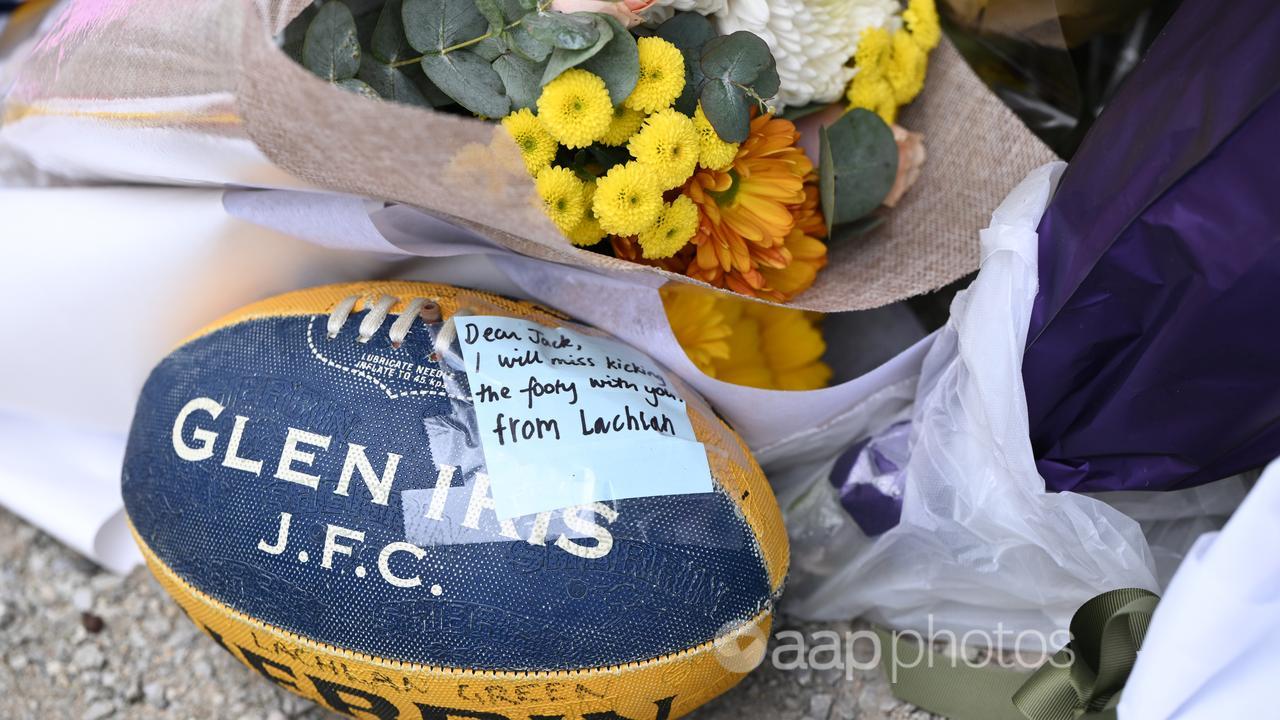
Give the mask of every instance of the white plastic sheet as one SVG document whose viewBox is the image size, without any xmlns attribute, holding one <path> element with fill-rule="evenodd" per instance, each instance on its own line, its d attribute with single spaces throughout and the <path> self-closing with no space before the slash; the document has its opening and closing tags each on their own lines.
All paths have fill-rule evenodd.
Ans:
<svg viewBox="0 0 1280 720">
<path fill-rule="evenodd" d="M 933 631 L 1035 631 L 1045 645 L 1085 600 L 1108 589 L 1132 586 L 1158 590 L 1153 558 L 1137 522 L 1101 501 L 1073 493 L 1046 493 L 1030 447 L 1021 365 L 1027 322 L 1037 287 L 1037 224 L 1064 165 L 1058 163 L 1034 170 L 995 212 L 990 227 L 981 232 L 984 262 L 976 281 L 956 298 L 949 323 L 936 335 L 915 388 L 908 461 L 903 473 L 902 519 L 895 527 L 872 539 L 862 533 L 839 505 L 824 472 L 787 473 L 781 478 L 796 562 L 786 607 L 806 617 L 839 618 L 865 615 L 894 627 Z"/>
</svg>

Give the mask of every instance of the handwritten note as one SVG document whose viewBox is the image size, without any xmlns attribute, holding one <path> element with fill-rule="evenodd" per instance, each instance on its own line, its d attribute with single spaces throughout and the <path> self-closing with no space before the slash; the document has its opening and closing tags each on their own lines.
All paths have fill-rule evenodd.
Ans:
<svg viewBox="0 0 1280 720">
<path fill-rule="evenodd" d="M 695 439 L 685 403 L 653 360 L 623 343 L 514 318 L 486 316 L 454 317 L 468 376 L 497 515 L 506 518 L 604 500 L 710 492 L 713 488 L 704 446 Z"/>
</svg>

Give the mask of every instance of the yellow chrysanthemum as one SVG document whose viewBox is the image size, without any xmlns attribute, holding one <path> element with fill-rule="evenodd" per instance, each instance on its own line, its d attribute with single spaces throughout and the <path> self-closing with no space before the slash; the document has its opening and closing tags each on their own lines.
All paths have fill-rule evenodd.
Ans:
<svg viewBox="0 0 1280 720">
<path fill-rule="evenodd" d="M 680 50 L 668 41 L 657 37 L 640 37 L 637 42 L 639 58 L 639 74 L 636 86 L 624 103 L 627 107 L 643 112 L 652 113 L 669 107 L 683 91 L 685 83 L 685 72 L 684 59 Z"/>
<path fill-rule="evenodd" d="M 911 34 L 912 38 L 922 50 L 929 51 L 937 46 L 941 37 L 940 23 L 934 0 L 910 0 L 902 16 L 906 28 Z"/>
<path fill-rule="evenodd" d="M 645 118 L 644 113 L 628 108 L 624 105 L 620 105 L 614 108 L 613 118 L 607 130 L 600 139 L 601 143 L 611 146 L 624 146 L 628 141 L 641 127 Z"/>
<path fill-rule="evenodd" d="M 820 329 L 821 315 L 791 309 L 774 307 L 719 295 L 696 287 L 672 284 L 664 287 L 660 291 L 671 328 L 686 355 L 704 373 L 727 382 L 768 389 L 805 390 L 825 387 L 833 372 L 821 359 L 826 347 Z"/>
<path fill-rule="evenodd" d="M 900 30 L 893 35 L 891 58 L 885 69 L 884 76 L 892 88 L 895 104 L 904 105 L 912 101 L 919 93 L 923 87 L 927 65 L 927 54 L 912 38 L 910 33 L 904 30 Z"/>
<path fill-rule="evenodd" d="M 584 218 L 587 206 L 584 202 L 584 184 L 570 169 L 552 166 L 543 169 L 536 177 L 536 189 L 543 202 L 545 212 L 561 231 L 567 234 L 571 233 Z"/>
<path fill-rule="evenodd" d="M 604 135 L 613 119 L 613 107 L 604 81 L 596 75 L 578 68 L 573 68 L 562 73 L 544 87 L 537 102 L 538 118 L 549 133 L 562 144 L 570 148 L 580 148 L 588 146 Z"/>
<path fill-rule="evenodd" d="M 854 55 L 854 64 L 859 73 L 868 73 L 879 74 L 883 72 L 891 54 L 892 40 L 891 35 L 886 29 L 879 27 L 872 27 L 864 30 L 859 36 Z"/>
<path fill-rule="evenodd" d="M 652 171 L 660 187 L 664 190 L 681 185 L 692 175 L 697 166 L 699 151 L 699 139 L 692 120 L 687 116 L 673 109 L 666 109 L 651 115 L 645 122 L 640 131 L 633 136 L 628 144 L 628 148 L 634 158 Z"/>
<path fill-rule="evenodd" d="M 598 180 L 592 206 L 595 216 L 604 230 L 619 235 L 634 235 L 653 226 L 663 206 L 662 191 L 649 168 L 635 161 L 612 167 L 607 174 Z"/>
<path fill-rule="evenodd" d="M 876 113 L 888 124 L 892 124 L 896 118 L 897 106 L 894 95 L 893 87 L 883 74 L 860 73 L 854 77 L 849 87 L 847 98 L 850 109 L 863 108 Z"/>
<path fill-rule="evenodd" d="M 518 146 L 526 170 L 531 176 L 535 177 L 554 160 L 559 144 L 542 125 L 530 109 L 524 108 L 509 115 L 502 120 L 502 125 Z"/>
<path fill-rule="evenodd" d="M 714 293 L 691 286 L 669 284 L 659 290 L 672 331 L 685 353 L 698 369 L 710 376 L 715 377 L 715 362 L 729 359 L 729 340 L 732 330 L 720 307 L 720 298 Z"/>
<path fill-rule="evenodd" d="M 657 221 L 651 228 L 641 231 L 637 237 L 643 257 L 649 259 L 658 259 L 671 257 L 690 241 L 699 227 L 700 215 L 696 205 L 688 196 L 680 195 L 672 203 L 664 204 Z"/>
<path fill-rule="evenodd" d="M 700 104 L 697 107 L 693 120 L 694 128 L 699 138 L 699 165 L 705 168 L 718 171 L 724 171 L 732 164 L 737 154 L 739 147 L 739 143 L 729 143 L 722 140 L 706 116 Z"/>
<path fill-rule="evenodd" d="M 567 236 L 573 245 L 584 247 L 593 245 L 601 241 L 607 235 L 596 219 L 589 216 L 583 218 L 578 224 Z"/>
</svg>

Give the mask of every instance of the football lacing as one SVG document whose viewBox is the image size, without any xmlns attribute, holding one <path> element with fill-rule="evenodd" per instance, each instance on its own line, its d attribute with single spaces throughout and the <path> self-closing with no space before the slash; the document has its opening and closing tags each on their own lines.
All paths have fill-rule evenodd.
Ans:
<svg viewBox="0 0 1280 720">
<path fill-rule="evenodd" d="M 426 322 L 439 322 L 441 318 L 439 307 L 436 302 L 427 298 L 412 298 L 398 315 L 388 331 L 388 335 L 393 347 L 399 348 L 410 330 L 414 320 L 420 317 Z M 378 331 L 386 319 L 392 307 L 399 301 L 395 296 L 381 295 L 368 308 L 368 312 L 359 325 L 356 340 L 360 343 L 367 343 Z M 328 336 L 331 340 L 336 337 L 360 300 L 362 296 L 353 295 L 344 298 L 334 307 L 329 316 L 326 328 Z"/>
</svg>

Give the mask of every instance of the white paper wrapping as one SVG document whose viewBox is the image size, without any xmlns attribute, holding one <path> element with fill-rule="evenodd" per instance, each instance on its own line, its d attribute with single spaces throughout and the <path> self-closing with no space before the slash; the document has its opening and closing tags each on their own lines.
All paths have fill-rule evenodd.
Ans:
<svg viewBox="0 0 1280 720">
<path fill-rule="evenodd" d="M 1224 718 L 1263 718 L 1276 717 L 1275 684 L 1280 675 L 1280 555 L 1275 551 L 1280 545 L 1280 465 L 1274 461 L 1221 532 L 1203 535 L 1182 563 L 1157 608 L 1118 709 L 1121 720 L 1220 720 Z"/>
<path fill-rule="evenodd" d="M 222 314 L 267 295 L 316 284 L 371 277 L 394 267 L 385 255 L 346 253 L 287 237 L 228 217 L 221 207 L 221 191 L 147 188 L 0 189 L 0 337 L 4 337 L 4 365 L 0 377 L 0 503 L 109 569 L 124 573 L 140 559 L 123 521 L 119 485 L 124 443 L 137 395 L 151 367 L 181 339 Z"/>
</svg>

